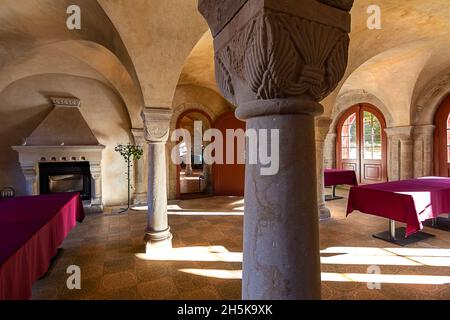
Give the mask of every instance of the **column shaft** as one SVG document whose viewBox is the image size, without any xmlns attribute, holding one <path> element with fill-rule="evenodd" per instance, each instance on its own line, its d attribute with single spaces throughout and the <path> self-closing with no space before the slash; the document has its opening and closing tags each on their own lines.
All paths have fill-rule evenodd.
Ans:
<svg viewBox="0 0 450 320">
<path fill-rule="evenodd" d="M 142 115 L 144 122 L 145 134 L 145 138 L 148 144 L 148 196 L 147 200 L 148 210 L 148 220 L 145 238 L 146 244 L 146 252 L 149 253 L 152 249 L 159 248 L 172 248 L 172 235 L 168 226 L 167 207 L 166 155 L 166 151 L 165 147 L 168 137 L 171 114 L 170 110 L 166 109 L 150 108 L 144 108 Z"/>
<path fill-rule="evenodd" d="M 320 299 L 320 268 L 317 208 L 316 171 L 314 119 L 312 115 L 278 115 L 253 118 L 247 120 L 247 129 L 279 129 L 280 138 L 279 161 L 279 173 L 266 176 L 260 174 L 261 165 L 246 165 L 244 233 L 243 288 L 243 299 Z M 260 145 L 266 141 L 259 141 Z"/>
<path fill-rule="evenodd" d="M 162 143 L 150 143 L 148 147 L 148 157 L 153 160 L 149 163 L 148 172 L 148 218 L 147 233 L 151 234 L 158 238 L 159 238 L 158 234 L 163 238 L 168 237 L 169 231 L 167 213 L 167 201 L 166 178 L 166 171 L 165 166 L 166 162 L 165 157 L 165 145 Z"/>
<path fill-rule="evenodd" d="M 331 215 L 330 209 L 326 205 L 325 199 L 324 182 L 324 142 L 328 132 L 331 123 L 331 119 L 321 117 L 316 119 L 316 155 L 317 177 L 318 208 L 319 212 L 319 219 L 322 220 L 330 219 Z"/>
</svg>

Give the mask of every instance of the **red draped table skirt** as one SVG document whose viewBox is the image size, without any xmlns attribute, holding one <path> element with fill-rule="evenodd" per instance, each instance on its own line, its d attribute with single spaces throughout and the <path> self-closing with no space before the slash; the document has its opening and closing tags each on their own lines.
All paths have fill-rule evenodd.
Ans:
<svg viewBox="0 0 450 320">
<path fill-rule="evenodd" d="M 325 187 L 333 186 L 338 185 L 348 185 L 357 186 L 358 184 L 356 176 L 355 171 L 351 170 L 326 169 L 324 169 L 324 170 L 324 183 Z"/>
<path fill-rule="evenodd" d="M 59 194 L 13 198 L 0 200 L 0 300 L 16 300 L 31 299 L 32 284 L 48 271 L 51 258 L 56 255 L 58 249 L 68 234 L 76 225 L 77 221 L 81 222 L 85 216 L 81 200 L 78 193 Z"/>
</svg>

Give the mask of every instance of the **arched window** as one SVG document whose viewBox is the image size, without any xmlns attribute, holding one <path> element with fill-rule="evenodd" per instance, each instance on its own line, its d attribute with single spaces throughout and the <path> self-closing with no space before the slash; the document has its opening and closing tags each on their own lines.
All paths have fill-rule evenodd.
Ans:
<svg viewBox="0 0 450 320">
<path fill-rule="evenodd" d="M 384 131 L 386 126 L 383 115 L 375 107 L 365 104 L 361 104 L 352 107 L 343 114 L 337 125 L 338 135 L 336 152 L 337 164 L 337 168 L 353 170 L 356 172 L 358 179 L 361 183 L 370 183 L 386 181 L 386 137 Z"/>
</svg>

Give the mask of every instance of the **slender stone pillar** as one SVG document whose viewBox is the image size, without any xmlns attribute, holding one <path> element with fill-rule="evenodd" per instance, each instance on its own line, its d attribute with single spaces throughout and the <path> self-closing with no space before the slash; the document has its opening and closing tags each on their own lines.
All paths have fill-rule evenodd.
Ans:
<svg viewBox="0 0 450 320">
<path fill-rule="evenodd" d="M 320 299 L 320 262 L 318 228 L 317 182 L 315 142 L 314 117 L 324 111 L 319 102 L 333 90 L 344 74 L 347 63 L 350 23 L 349 11 L 353 0 L 330 1 L 292 0 L 242 0 L 236 1 L 210 0 L 199 0 L 199 9 L 208 22 L 214 38 L 217 83 L 223 95 L 237 107 L 236 116 L 247 121 L 247 129 L 264 130 L 279 130 L 279 171 L 271 175 L 262 175 L 261 164 L 246 164 L 244 233 L 243 284 L 243 299 Z M 265 147 L 265 141 L 258 140 L 258 148 Z M 333 3 L 332 7 L 324 3 Z"/>
<path fill-rule="evenodd" d="M 393 127 L 385 129 L 388 139 L 388 176 L 390 181 L 399 180 L 410 179 L 414 177 L 413 149 L 414 145 L 412 135 L 414 127 L 408 126 L 404 126 L 400 127 Z"/>
<path fill-rule="evenodd" d="M 328 133 L 326 136 L 324 143 L 324 164 L 325 168 L 336 168 L 336 144 L 337 134 L 335 133 Z"/>
<path fill-rule="evenodd" d="M 169 133 L 169 124 L 172 113 L 169 109 L 147 108 L 143 108 L 142 117 L 144 122 L 145 138 L 148 144 L 148 197 L 147 201 L 148 209 L 148 221 L 145 239 L 146 245 L 146 252 L 148 253 L 155 248 L 172 248 L 172 235 L 168 224 L 167 207 L 166 163 L 166 154 L 165 145 L 167 141 Z"/>
<path fill-rule="evenodd" d="M 102 183 L 101 162 L 99 161 L 91 161 L 90 164 L 91 178 L 92 176 L 94 192 L 93 193 L 93 198 L 91 201 L 91 205 L 90 212 L 93 212 L 98 213 L 103 211 L 102 192 Z"/>
<path fill-rule="evenodd" d="M 134 139 L 134 144 L 143 148 L 144 153 L 142 157 L 134 162 L 134 186 L 133 203 L 136 205 L 142 205 L 147 203 L 147 181 L 146 177 L 148 176 L 147 172 L 148 162 L 148 156 L 147 143 L 145 143 L 144 130 L 142 129 L 131 129 Z"/>
<path fill-rule="evenodd" d="M 433 144 L 435 125 L 422 125 L 414 127 L 413 135 L 414 143 L 414 177 L 417 178 L 417 177 L 430 176 L 434 175 L 433 168 Z"/>
<path fill-rule="evenodd" d="M 324 117 L 317 117 L 316 120 L 316 153 L 317 175 L 318 178 L 317 183 L 318 203 L 319 217 L 320 220 L 325 220 L 331 218 L 331 213 L 330 209 L 326 205 L 325 199 L 324 184 L 324 142 L 328 133 L 332 120 L 328 118 Z"/>
<path fill-rule="evenodd" d="M 26 183 L 26 195 L 37 195 L 39 194 L 38 187 L 39 189 L 38 182 L 38 176 L 35 164 L 21 164 L 21 167 L 25 177 Z"/>
</svg>

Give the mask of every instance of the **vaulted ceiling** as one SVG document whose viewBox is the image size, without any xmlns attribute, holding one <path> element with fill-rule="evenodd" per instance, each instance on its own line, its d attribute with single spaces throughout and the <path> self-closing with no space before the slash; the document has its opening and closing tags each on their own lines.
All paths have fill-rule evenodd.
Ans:
<svg viewBox="0 0 450 320">
<path fill-rule="evenodd" d="M 170 107 L 177 85 L 193 85 L 218 91 L 215 83 L 212 38 L 207 25 L 197 10 L 197 0 L 133 0 L 131 6 L 129 0 L 1 0 L 0 5 L 0 91 L 18 79 L 35 74 L 58 73 L 82 76 L 99 80 L 111 87 L 123 100 L 128 109 L 132 126 L 137 127 L 142 126 L 139 114 L 142 107 Z M 379 0 L 375 3 L 381 7 L 382 30 L 369 30 L 366 24 L 370 0 L 355 0 L 352 12 L 352 27 L 348 69 L 344 78 L 336 90 L 323 101 L 326 115 L 330 116 L 342 97 L 357 91 L 371 93 L 388 106 L 401 106 L 398 112 L 402 114 L 413 104 L 417 97 L 437 75 L 447 72 L 450 67 L 450 57 L 448 50 L 450 43 L 450 8 L 447 0 Z M 82 12 L 82 30 L 71 31 L 66 28 L 67 7 L 72 4 L 80 5 Z M 406 117 L 400 124 L 407 123 Z"/>
</svg>

